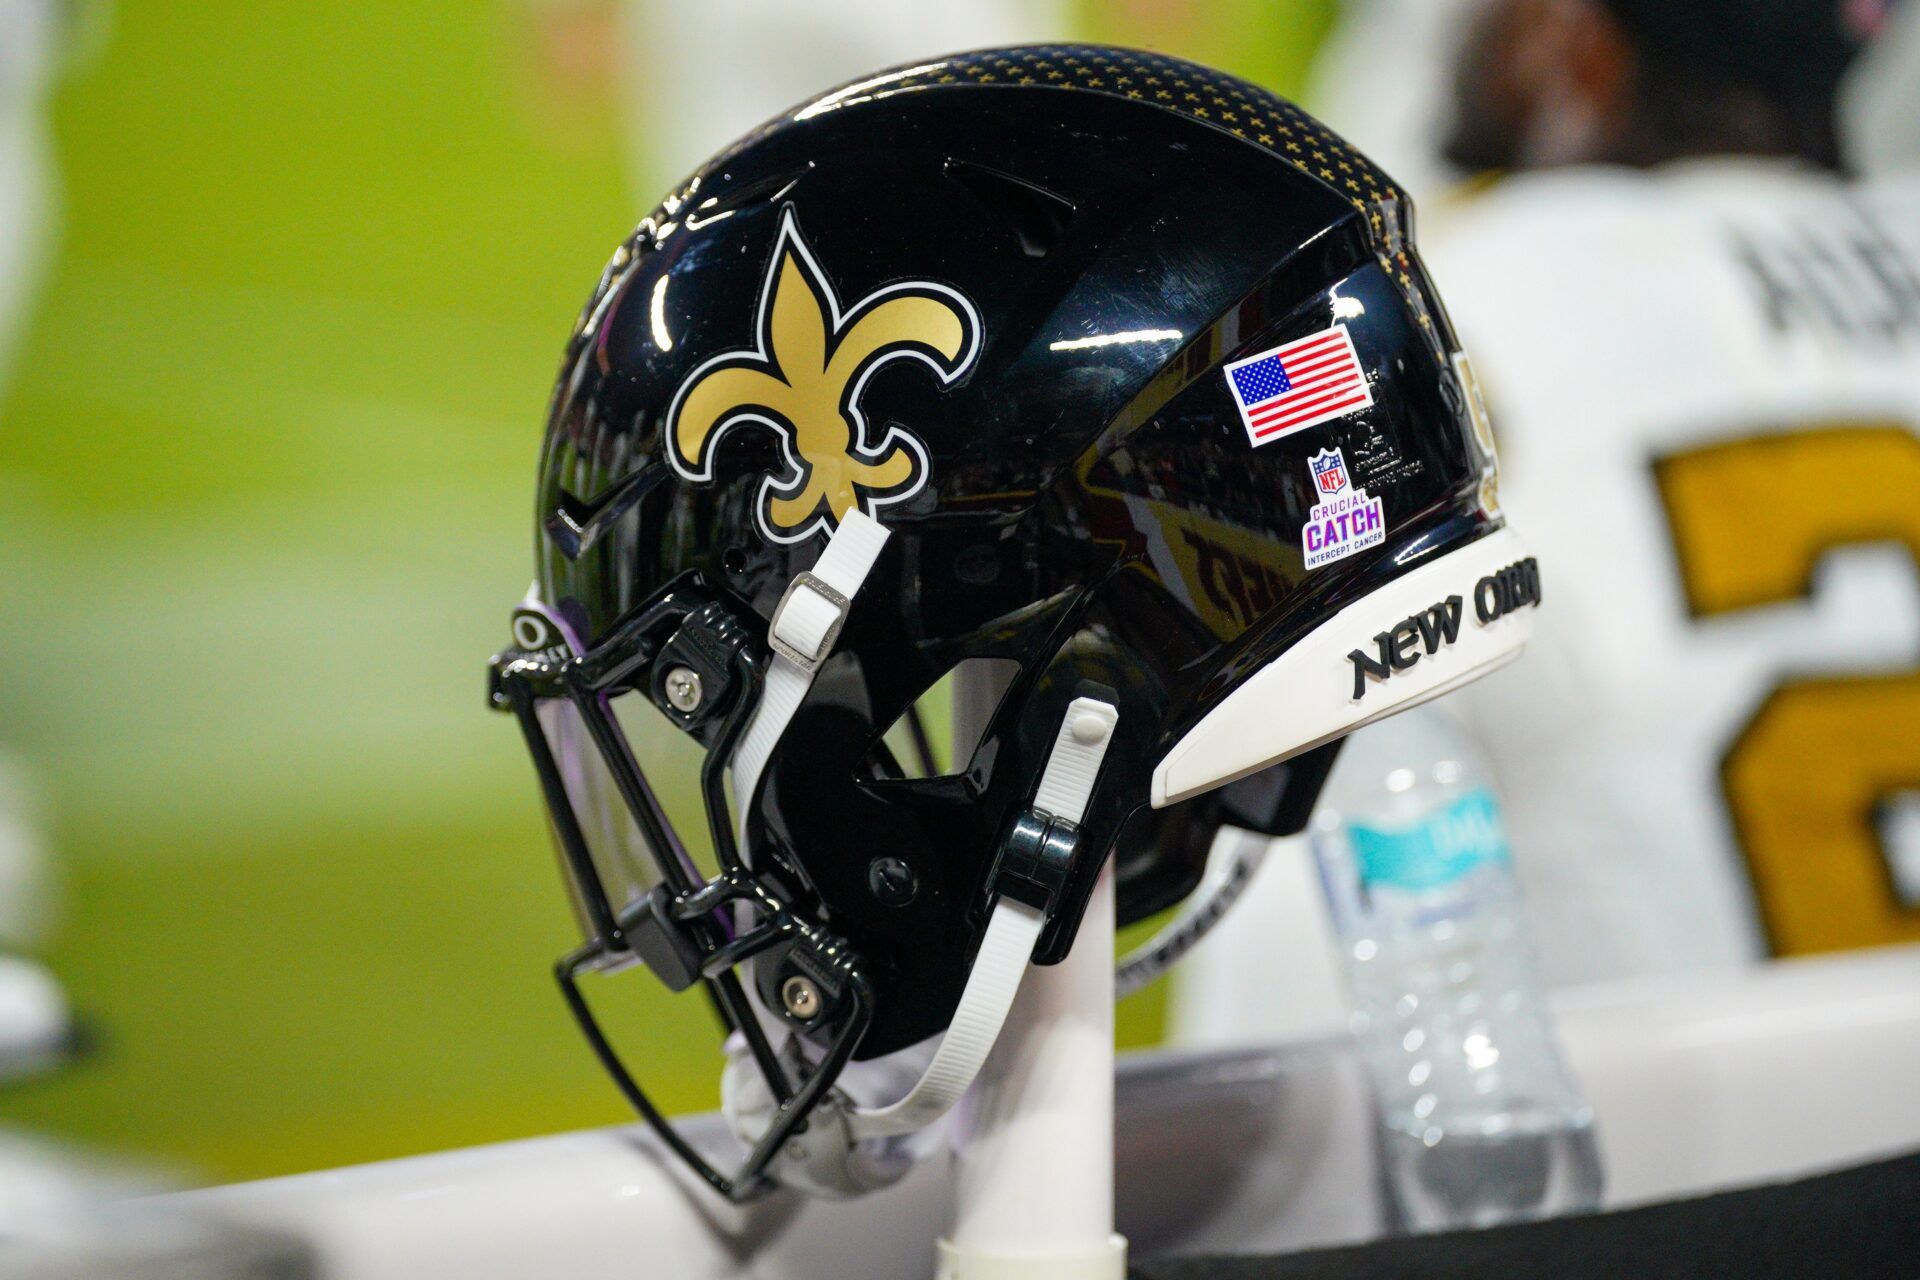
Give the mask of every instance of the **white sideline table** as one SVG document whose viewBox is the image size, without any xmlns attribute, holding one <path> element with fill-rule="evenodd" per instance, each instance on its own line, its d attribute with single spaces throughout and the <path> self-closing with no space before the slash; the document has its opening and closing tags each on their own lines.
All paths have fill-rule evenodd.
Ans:
<svg viewBox="0 0 1920 1280">
<path fill-rule="evenodd" d="M 295 1232 L 313 1244 L 336 1280 L 515 1280 L 580 1275 L 708 1280 L 851 1280 L 929 1275 L 951 1195 L 946 1161 L 929 1161 L 896 1187 L 860 1202 L 824 1203 L 782 1194 L 742 1210 L 691 1187 L 639 1126 L 565 1134 L 181 1194 L 180 1206 Z M 1920 1146 L 1920 946 L 1782 963 L 1740 973 L 1614 985 L 1563 993 L 1554 999 L 1569 1060 L 1593 1104 L 1612 1206 L 1797 1176 Z M 1118 1078 L 1118 1225 L 1136 1252 L 1279 1251 L 1369 1237 L 1377 1211 L 1372 1146 L 1358 1065 L 1342 1040 L 1318 1038 L 1239 1052 L 1146 1052 L 1123 1060 Z M 719 1137 L 718 1117 L 699 1117 L 696 1131 Z"/>
</svg>

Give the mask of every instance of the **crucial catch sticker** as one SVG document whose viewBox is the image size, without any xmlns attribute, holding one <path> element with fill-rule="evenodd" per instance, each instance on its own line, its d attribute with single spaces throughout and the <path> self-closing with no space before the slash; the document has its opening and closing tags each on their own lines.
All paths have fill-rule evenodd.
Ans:
<svg viewBox="0 0 1920 1280">
<path fill-rule="evenodd" d="M 1337 447 L 1314 454 L 1308 461 L 1319 499 L 1302 527 L 1301 535 L 1305 569 L 1311 571 L 1382 542 L 1386 534 L 1382 500 L 1353 485 L 1342 451 Z"/>
<path fill-rule="evenodd" d="M 1371 390 L 1346 325 L 1338 324 L 1227 366 L 1225 373 L 1252 444 L 1257 447 L 1372 405 Z"/>
</svg>

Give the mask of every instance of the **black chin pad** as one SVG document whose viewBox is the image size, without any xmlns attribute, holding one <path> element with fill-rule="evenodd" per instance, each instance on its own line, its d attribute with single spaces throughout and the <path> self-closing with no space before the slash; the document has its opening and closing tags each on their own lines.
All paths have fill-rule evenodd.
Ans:
<svg viewBox="0 0 1920 1280">
<path fill-rule="evenodd" d="M 1339 740 L 1162 810 L 1140 808 L 1129 818 L 1116 843 L 1123 925 L 1145 918 L 1185 899 L 1201 881 L 1209 853 L 1221 827 L 1230 826 L 1275 837 L 1295 834 L 1304 829 L 1341 745 Z"/>
<path fill-rule="evenodd" d="M 1344 739 L 1338 739 L 1224 786 L 1218 790 L 1220 822 L 1274 837 L 1293 835 L 1304 829 Z"/>
</svg>

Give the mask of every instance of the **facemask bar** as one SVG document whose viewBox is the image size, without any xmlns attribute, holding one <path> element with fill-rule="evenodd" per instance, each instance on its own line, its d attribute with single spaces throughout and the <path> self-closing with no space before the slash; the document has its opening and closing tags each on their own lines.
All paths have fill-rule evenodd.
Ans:
<svg viewBox="0 0 1920 1280">
<path fill-rule="evenodd" d="M 795 915 L 776 885 L 746 866 L 739 853 L 726 787 L 727 768 L 760 700 L 766 659 L 722 607 L 675 593 L 624 619 L 602 643 L 578 657 L 507 650 L 493 659 L 492 703 L 514 713 L 528 745 L 562 853 L 594 937 L 556 962 L 556 980 L 588 1043 L 625 1097 L 669 1149 L 728 1200 L 741 1203 L 771 1188 L 765 1169 L 829 1091 L 872 1021 L 872 990 L 844 942 Z M 734 1173 L 724 1175 L 686 1141 L 650 1100 L 612 1045 L 578 987 L 581 971 L 621 967 L 636 960 L 645 964 L 672 991 L 703 983 L 727 1029 L 740 1035 L 778 1105 L 777 1116 Z M 713 881 L 701 883 L 611 710 L 611 698 L 633 689 L 649 694 L 652 669 L 688 629 L 700 629 L 701 652 L 729 654 L 704 715 L 673 717 L 708 745 L 700 776 L 703 801 L 720 873 Z M 563 698 L 577 711 L 647 846 L 661 882 L 621 911 L 610 902 L 537 709 L 543 700 Z M 817 1066 L 796 1083 L 783 1066 L 734 969 L 746 961 L 782 945 L 806 951 L 816 971 L 831 974 L 839 991 L 831 1007 L 807 1026 L 839 1022 Z"/>
</svg>

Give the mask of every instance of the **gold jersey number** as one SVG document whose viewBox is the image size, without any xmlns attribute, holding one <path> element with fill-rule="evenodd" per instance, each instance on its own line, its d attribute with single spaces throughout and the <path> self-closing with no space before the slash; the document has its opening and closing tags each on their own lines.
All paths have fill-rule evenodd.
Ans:
<svg viewBox="0 0 1920 1280">
<path fill-rule="evenodd" d="M 1721 764 L 1724 793 L 1774 954 L 1788 955 L 1920 940 L 1920 910 L 1901 902 L 1881 822 L 1893 797 L 1920 792 L 1920 670 L 1785 678 L 1770 691 L 1734 739 Z M 1849 423 L 1723 443 L 1670 456 L 1655 465 L 1690 606 L 1701 618 L 1807 597 L 1819 557 L 1846 544 L 1898 541 L 1920 562 L 1920 438 L 1898 424 Z"/>
</svg>

